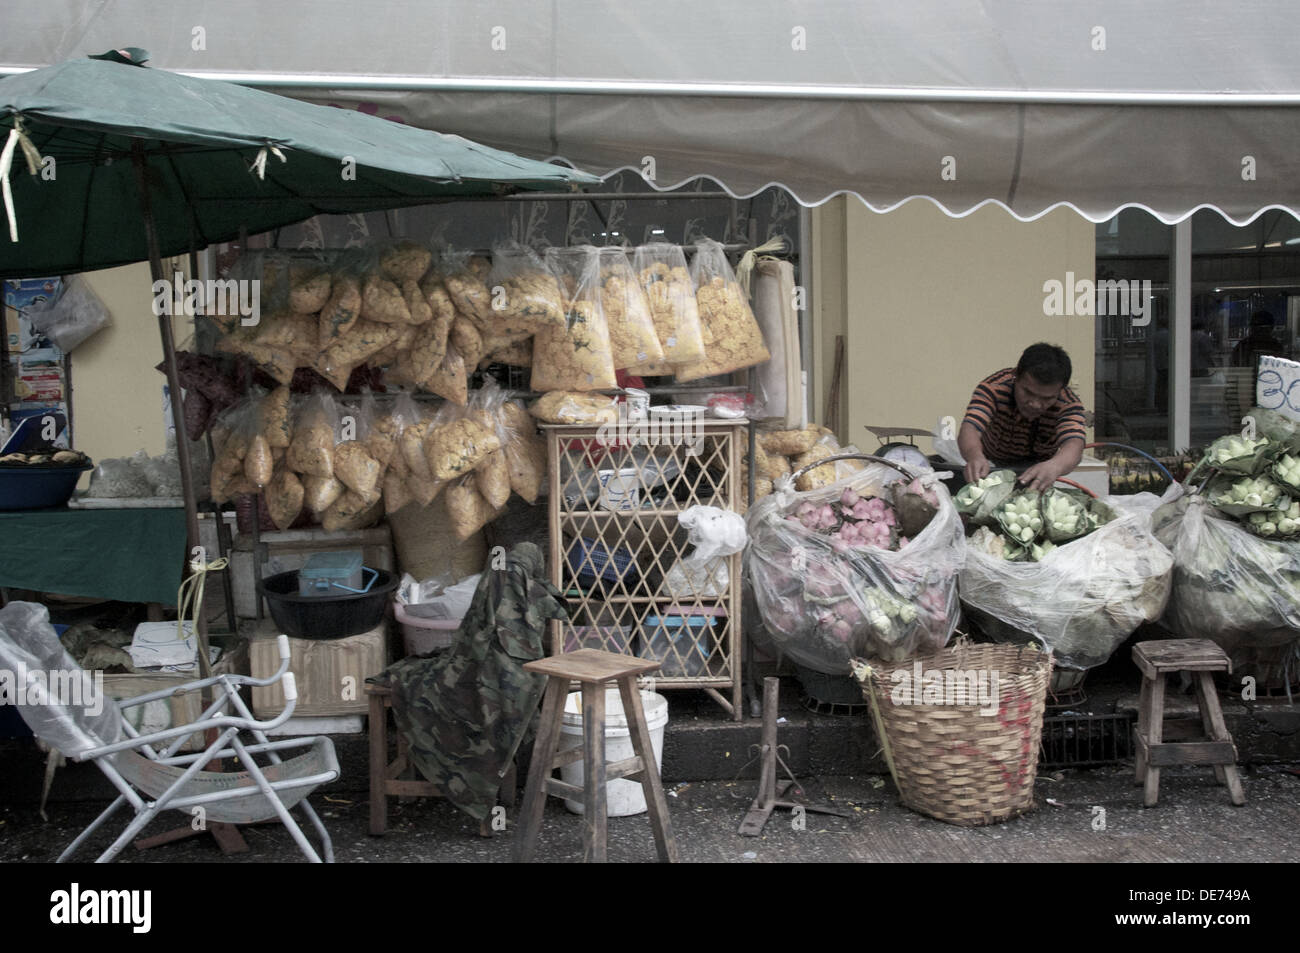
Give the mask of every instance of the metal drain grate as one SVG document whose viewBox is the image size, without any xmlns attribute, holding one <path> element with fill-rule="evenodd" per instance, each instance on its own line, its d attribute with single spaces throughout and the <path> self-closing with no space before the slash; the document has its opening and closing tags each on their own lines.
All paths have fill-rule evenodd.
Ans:
<svg viewBox="0 0 1300 953">
<path fill-rule="evenodd" d="M 1041 745 L 1040 767 L 1046 768 L 1108 765 L 1133 758 L 1133 735 L 1134 717 L 1132 713 L 1102 715 L 1070 715 L 1048 716 L 1044 718 Z"/>
</svg>

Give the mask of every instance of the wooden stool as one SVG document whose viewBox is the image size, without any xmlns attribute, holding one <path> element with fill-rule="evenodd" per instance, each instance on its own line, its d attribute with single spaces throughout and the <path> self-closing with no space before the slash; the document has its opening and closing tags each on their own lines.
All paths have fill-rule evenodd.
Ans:
<svg viewBox="0 0 1300 953">
<path fill-rule="evenodd" d="M 1136 760 L 1136 783 L 1145 783 L 1144 806 L 1151 807 L 1157 804 L 1161 767 L 1179 765 L 1212 765 L 1218 783 L 1227 785 L 1233 805 L 1244 805 L 1245 797 L 1236 766 L 1236 749 L 1225 723 L 1211 675 L 1215 671 L 1231 672 L 1231 663 L 1221 647 L 1207 639 L 1149 640 L 1133 647 L 1133 660 L 1143 674 L 1135 736 Z M 1164 711 L 1166 674 L 1186 671 L 1193 674 L 1200 716 L 1199 732 L 1196 719 L 1184 717 L 1165 720 Z M 1165 727 L 1170 728 L 1171 741 L 1162 740 Z"/>
<path fill-rule="evenodd" d="M 607 805 L 606 781 L 622 778 L 641 781 L 660 860 L 676 863 L 678 854 L 635 677 L 659 668 L 661 663 L 592 649 L 583 649 L 523 664 L 525 669 L 547 675 L 549 679 L 544 698 L 513 849 L 515 862 L 531 861 L 543 817 L 546 795 L 583 800 L 584 806 L 584 860 L 606 862 Z M 635 757 L 612 764 L 605 764 L 605 699 L 607 683 L 616 681 L 628 720 Z M 583 706 L 583 745 L 557 755 L 566 698 L 572 680 L 581 683 Z M 552 778 L 554 769 L 579 760 L 584 762 L 584 785 L 580 787 Z"/>
<path fill-rule="evenodd" d="M 444 797 L 441 789 L 430 781 L 401 778 L 412 767 L 405 737 L 398 731 L 396 756 L 392 762 L 388 762 L 388 712 L 392 703 L 392 693 L 389 687 L 366 683 L 365 690 L 369 698 L 369 755 L 370 801 L 369 833 L 373 836 L 385 834 L 387 823 L 387 796 Z M 503 777 L 501 799 L 506 806 L 514 806 L 516 786 L 516 769 L 512 761 Z M 493 836 L 489 817 L 480 823 L 480 836 Z"/>
</svg>

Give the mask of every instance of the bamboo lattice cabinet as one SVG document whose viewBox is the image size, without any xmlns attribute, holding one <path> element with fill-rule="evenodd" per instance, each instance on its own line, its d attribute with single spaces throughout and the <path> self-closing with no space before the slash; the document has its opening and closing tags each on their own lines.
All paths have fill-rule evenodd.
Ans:
<svg viewBox="0 0 1300 953">
<path fill-rule="evenodd" d="M 701 577 L 684 581 L 672 568 L 693 549 L 676 517 L 695 504 L 741 511 L 741 442 L 747 438 L 747 421 L 698 418 L 665 422 L 656 417 L 640 426 L 543 425 L 548 447 L 550 561 L 552 582 L 565 594 L 570 620 L 552 624 L 552 652 L 591 648 L 662 661 L 660 671 L 652 674 L 654 689 L 704 689 L 737 720 L 742 719 L 741 644 L 741 554 L 718 558 Z"/>
</svg>

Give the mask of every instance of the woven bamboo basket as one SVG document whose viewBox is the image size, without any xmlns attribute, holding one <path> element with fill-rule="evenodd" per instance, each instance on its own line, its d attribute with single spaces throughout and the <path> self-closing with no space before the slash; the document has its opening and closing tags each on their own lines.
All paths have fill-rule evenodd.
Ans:
<svg viewBox="0 0 1300 953">
<path fill-rule="evenodd" d="M 1043 718 L 1053 661 L 1051 655 L 1031 646 L 973 644 L 962 639 L 936 654 L 902 662 L 853 659 L 852 667 L 870 707 L 887 762 L 904 806 L 954 825 L 975 826 L 1001 822 L 1032 808 Z M 912 693 L 918 670 L 921 674 L 921 685 Z M 996 697 L 993 693 L 993 673 L 997 673 Z"/>
</svg>

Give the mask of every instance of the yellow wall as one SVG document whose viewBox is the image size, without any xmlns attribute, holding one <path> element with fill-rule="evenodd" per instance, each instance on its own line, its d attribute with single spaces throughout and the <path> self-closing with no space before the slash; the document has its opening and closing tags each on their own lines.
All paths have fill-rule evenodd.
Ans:
<svg viewBox="0 0 1300 953">
<path fill-rule="evenodd" d="M 833 282 L 818 281 L 814 351 L 822 358 L 833 349 L 835 333 L 846 334 L 847 425 L 839 436 L 868 450 L 877 440 L 863 429 L 865 424 L 933 428 L 940 417 L 951 414 L 959 423 L 974 385 L 988 373 L 1014 364 L 1025 347 L 1040 340 L 1060 345 L 1070 353 L 1075 368 L 1071 384 L 1092 410 L 1095 348 L 1092 317 L 1045 317 L 1043 283 L 1051 279 L 1064 281 L 1069 270 L 1079 279 L 1094 277 L 1095 227 L 1067 208 L 1030 223 L 1020 222 L 999 207 L 988 207 L 963 219 L 951 219 L 928 201 L 917 200 L 887 214 L 874 213 L 857 200 L 841 198 L 816 211 L 813 228 L 822 256 L 833 254 L 832 240 L 842 221 L 844 273 L 842 289 Z M 823 360 L 816 375 L 818 420 L 823 416 L 830 375 L 829 360 Z M 835 268 L 819 261 L 815 280 L 833 278 Z"/>
<path fill-rule="evenodd" d="M 112 314 L 112 324 L 86 340 L 71 355 L 74 446 L 97 462 L 103 458 L 129 456 L 141 448 L 153 456 L 165 450 L 163 406 L 164 376 L 153 368 L 163 359 L 158 320 L 152 312 L 151 276 L 147 262 L 82 275 Z M 177 349 L 181 349 L 191 333 L 189 322 L 178 318 L 175 323 Z"/>
</svg>

